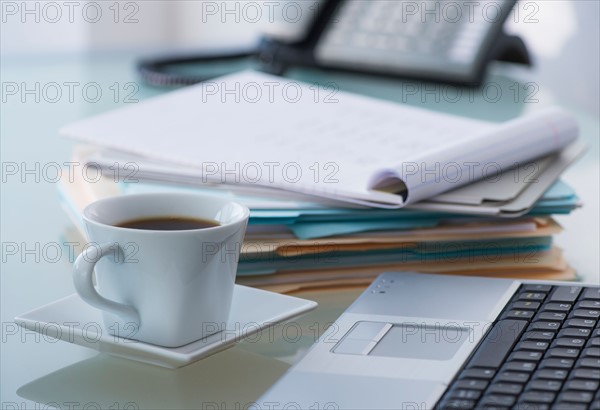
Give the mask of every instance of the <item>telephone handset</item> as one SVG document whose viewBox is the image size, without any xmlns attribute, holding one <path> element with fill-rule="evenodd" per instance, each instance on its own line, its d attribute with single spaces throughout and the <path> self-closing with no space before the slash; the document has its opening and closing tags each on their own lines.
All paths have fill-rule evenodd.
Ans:
<svg viewBox="0 0 600 410">
<path fill-rule="evenodd" d="M 293 66 L 306 66 L 390 76 L 396 76 L 471 85 L 477 85 L 482 81 L 488 63 L 494 59 L 530 65 L 530 59 L 525 45 L 520 38 L 506 35 L 503 31 L 503 26 L 517 0 L 489 0 L 467 1 L 429 0 L 412 1 L 398 0 L 302 0 L 302 19 L 295 21 L 275 21 L 267 27 L 258 50 L 249 53 L 142 62 L 138 67 L 143 77 L 152 83 L 187 84 L 198 82 L 206 79 L 181 76 L 164 70 L 167 64 L 199 62 L 257 56 L 264 71 L 280 75 Z"/>
</svg>

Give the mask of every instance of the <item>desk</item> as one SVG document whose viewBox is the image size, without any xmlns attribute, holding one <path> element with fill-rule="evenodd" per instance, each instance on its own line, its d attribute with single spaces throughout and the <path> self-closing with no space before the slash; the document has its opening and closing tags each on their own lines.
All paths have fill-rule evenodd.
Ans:
<svg viewBox="0 0 600 410">
<path fill-rule="evenodd" d="M 162 91 L 138 86 L 130 56 L 101 56 L 3 62 L 2 81 L 38 89 L 34 92 L 7 96 L 2 108 L 2 164 L 12 163 L 34 171 L 24 174 L 25 181 L 3 174 L 2 195 L 2 243 L 16 244 L 21 251 L 15 255 L 3 254 L 1 285 L 2 328 L 1 371 L 2 380 L 1 393 L 2 408 L 104 408 L 121 409 L 152 408 L 245 408 L 263 392 L 307 349 L 328 323 L 335 319 L 360 294 L 359 290 L 301 295 L 320 302 L 319 309 L 298 321 L 302 330 L 299 338 L 283 334 L 281 327 L 276 328 L 272 338 L 265 337 L 255 343 L 243 342 L 229 350 L 177 371 L 167 370 L 101 355 L 81 347 L 45 339 L 37 334 L 15 329 L 12 319 L 16 315 L 74 292 L 70 270 L 71 255 L 51 253 L 62 242 L 61 235 L 70 222 L 61 208 L 52 167 L 69 160 L 72 142 L 57 137 L 57 129 L 68 122 L 113 108 L 130 100 L 147 98 Z M 572 215 L 558 218 L 567 230 L 558 239 L 558 244 L 565 249 L 567 258 L 586 281 L 599 283 L 599 193 L 598 117 L 585 113 L 594 110 L 576 103 L 559 100 L 554 92 L 554 80 L 534 83 L 534 96 L 526 86 L 536 80 L 536 71 L 496 64 L 487 82 L 488 94 L 479 90 L 458 100 L 451 94 L 427 91 L 434 85 L 310 70 L 295 70 L 289 74 L 294 79 L 324 82 L 333 81 L 343 89 L 446 112 L 499 121 L 516 117 L 526 111 L 560 103 L 575 113 L 581 125 L 582 138 L 591 145 L 588 154 L 564 176 L 581 197 L 585 207 Z M 58 99 L 52 82 L 58 84 L 64 95 Z M 65 83 L 72 83 L 73 94 Z M 503 92 L 499 99 L 494 90 Z M 528 102 L 533 97 L 537 103 Z"/>
</svg>

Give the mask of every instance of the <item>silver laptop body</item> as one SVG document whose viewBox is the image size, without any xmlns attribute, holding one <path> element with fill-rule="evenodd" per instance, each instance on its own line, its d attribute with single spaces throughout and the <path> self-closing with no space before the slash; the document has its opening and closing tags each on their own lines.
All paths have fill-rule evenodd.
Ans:
<svg viewBox="0 0 600 410">
<path fill-rule="evenodd" d="M 398 272 L 381 274 L 360 297 L 349 307 L 314 345 L 307 354 L 258 400 L 259 408 L 284 409 L 432 409 L 518 288 L 523 282 L 513 280 Z"/>
</svg>

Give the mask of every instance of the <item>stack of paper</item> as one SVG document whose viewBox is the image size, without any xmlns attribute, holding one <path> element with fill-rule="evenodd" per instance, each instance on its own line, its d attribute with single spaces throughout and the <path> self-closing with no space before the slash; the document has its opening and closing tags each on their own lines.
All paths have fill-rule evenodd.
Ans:
<svg viewBox="0 0 600 410">
<path fill-rule="evenodd" d="M 558 248 L 552 246 L 552 236 L 561 232 L 561 227 L 552 219 L 551 214 L 566 214 L 579 207 L 579 200 L 570 187 L 559 181 L 552 185 L 526 215 L 514 218 L 503 218 L 433 212 L 408 209 L 394 210 L 363 208 L 346 208 L 326 206 L 317 202 L 282 201 L 277 199 L 244 195 L 228 190 L 142 182 L 115 182 L 111 177 L 92 182 L 76 176 L 71 183 L 65 179 L 60 184 L 65 207 L 77 226 L 82 227 L 80 216 L 83 208 L 95 200 L 111 196 L 155 192 L 196 192 L 229 197 L 250 207 L 251 213 L 247 236 L 242 249 L 238 272 L 238 283 L 283 292 L 290 292 L 313 288 L 367 285 L 380 271 L 395 270 L 563 280 L 575 279 L 575 272 L 569 268 Z M 90 151 L 85 149 L 77 151 L 73 160 L 80 161 L 82 153 Z M 71 238 L 70 242 L 80 242 Z"/>
<path fill-rule="evenodd" d="M 552 246 L 552 236 L 562 231 L 551 215 L 569 213 L 580 205 L 576 194 L 558 177 L 585 149 L 577 143 L 577 125 L 567 112 L 554 108 L 502 124 L 493 124 L 419 110 L 340 92 L 336 104 L 318 104 L 311 98 L 300 99 L 292 105 L 211 98 L 209 83 L 177 91 L 138 105 L 88 119 L 64 128 L 62 134 L 94 145 L 77 148 L 72 161 L 99 166 L 108 177 L 92 183 L 80 177 L 61 183 L 63 199 L 76 224 L 84 205 L 102 197 L 148 192 L 183 190 L 225 196 L 246 204 L 251 210 L 250 224 L 240 259 L 237 282 L 284 292 L 316 287 L 335 287 L 367 284 L 382 270 L 399 270 L 528 278 L 573 279 L 576 275 L 567 265 L 560 250 Z M 272 175 L 235 175 L 241 164 L 296 164 L 301 170 L 314 169 L 314 164 L 329 164 L 329 171 L 335 171 L 336 184 L 326 184 L 313 173 L 293 181 Z M 215 82 L 229 91 L 240 84 L 291 83 L 287 80 L 255 73 L 241 73 Z M 122 171 L 120 181 L 113 181 L 115 166 Z"/>
</svg>

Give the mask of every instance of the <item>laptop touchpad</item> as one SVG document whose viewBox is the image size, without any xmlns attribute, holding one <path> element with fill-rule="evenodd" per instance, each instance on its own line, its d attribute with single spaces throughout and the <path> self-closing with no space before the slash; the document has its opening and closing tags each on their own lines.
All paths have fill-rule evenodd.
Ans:
<svg viewBox="0 0 600 410">
<path fill-rule="evenodd" d="M 407 358 L 433 360 L 451 360 L 469 336 L 469 329 L 455 325 L 428 325 L 413 323 L 393 324 L 377 322 L 358 322 L 334 348 L 334 353 Z"/>
<path fill-rule="evenodd" d="M 448 326 L 444 327 L 440 326 L 428 326 L 412 324 L 404 324 L 400 325 L 394 325 L 390 329 L 371 351 L 368 355 L 435 360 L 451 360 L 464 341 L 468 338 L 469 330 L 464 328 Z"/>
</svg>

